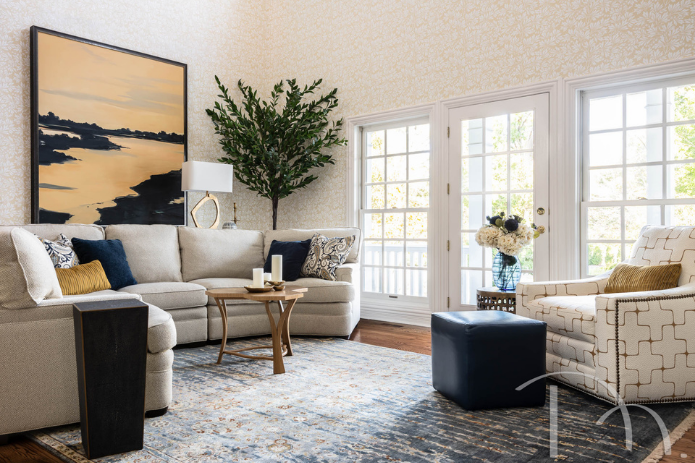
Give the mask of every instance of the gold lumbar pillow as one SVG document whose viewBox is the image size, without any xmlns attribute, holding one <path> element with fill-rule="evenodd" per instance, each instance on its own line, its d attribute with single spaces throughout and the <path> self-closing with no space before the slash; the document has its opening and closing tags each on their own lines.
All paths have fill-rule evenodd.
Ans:
<svg viewBox="0 0 695 463">
<path fill-rule="evenodd" d="M 677 287 L 679 278 L 681 271 L 681 263 L 671 264 L 652 266 L 640 266 L 625 264 L 620 264 L 614 269 L 609 278 L 607 285 L 605 289 L 605 293 L 617 293 L 649 291 L 662 290 Z"/>
<path fill-rule="evenodd" d="M 70 268 L 57 268 L 56 272 L 63 295 L 80 295 L 102 290 L 110 289 L 111 285 L 99 260 L 95 260 L 86 264 L 77 265 Z"/>
</svg>

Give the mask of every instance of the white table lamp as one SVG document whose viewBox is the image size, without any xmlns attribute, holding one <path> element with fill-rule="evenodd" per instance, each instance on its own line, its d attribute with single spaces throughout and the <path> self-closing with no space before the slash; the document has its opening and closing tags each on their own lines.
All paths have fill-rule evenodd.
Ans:
<svg viewBox="0 0 695 463">
<path fill-rule="evenodd" d="M 220 211 L 219 202 L 216 196 L 210 194 L 210 191 L 231 193 L 233 186 L 233 166 L 226 164 L 214 162 L 187 161 L 183 163 L 182 170 L 182 191 L 205 191 L 206 195 L 199 201 L 191 211 L 191 215 L 194 223 L 197 228 L 202 228 L 196 218 L 196 213 L 208 199 L 213 201 L 216 207 L 216 214 L 214 222 L 210 228 L 217 228 L 220 220 Z"/>
</svg>

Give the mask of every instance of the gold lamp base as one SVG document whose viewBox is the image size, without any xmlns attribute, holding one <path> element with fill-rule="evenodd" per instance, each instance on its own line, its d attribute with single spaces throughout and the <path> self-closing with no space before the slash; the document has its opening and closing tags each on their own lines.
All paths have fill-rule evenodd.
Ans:
<svg viewBox="0 0 695 463">
<path fill-rule="evenodd" d="M 214 223 L 208 228 L 215 229 L 218 227 L 220 219 L 220 208 L 218 199 L 216 196 L 212 195 L 208 191 L 204 197 L 199 201 L 191 211 L 191 215 L 194 223 L 197 228 L 203 228 L 197 220 L 196 218 L 196 214 L 198 211 L 207 201 L 212 200 L 215 205 L 216 209 L 216 213 Z"/>
</svg>

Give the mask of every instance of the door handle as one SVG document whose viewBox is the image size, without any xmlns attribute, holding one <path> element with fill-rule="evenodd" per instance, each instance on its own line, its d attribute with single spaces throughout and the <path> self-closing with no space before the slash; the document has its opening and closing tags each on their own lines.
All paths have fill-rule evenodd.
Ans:
<svg viewBox="0 0 695 463">
<path fill-rule="evenodd" d="M 537 207 L 537 214 L 540 215 L 544 215 L 546 211 L 545 210 L 543 207 L 539 207 L 538 209 Z"/>
</svg>

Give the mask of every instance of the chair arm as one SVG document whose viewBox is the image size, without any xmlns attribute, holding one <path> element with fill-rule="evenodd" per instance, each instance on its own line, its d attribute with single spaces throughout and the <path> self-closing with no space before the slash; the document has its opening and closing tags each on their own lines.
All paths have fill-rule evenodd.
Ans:
<svg viewBox="0 0 695 463">
<path fill-rule="evenodd" d="M 336 281 L 345 281 L 351 283 L 353 283 L 354 276 L 359 275 L 359 263 L 352 263 L 350 264 L 344 264 L 340 266 L 336 269 Z"/>
<path fill-rule="evenodd" d="M 609 272 L 592 278 L 576 280 L 545 282 L 519 283 L 516 290 L 517 296 L 517 301 L 524 303 L 539 298 L 551 296 L 577 296 L 601 294 L 604 290 L 609 278 Z"/>
<path fill-rule="evenodd" d="M 626 401 L 663 400 L 695 396 L 695 390 L 687 384 L 695 382 L 695 369 L 688 365 L 686 361 L 689 354 L 695 354 L 695 339 L 692 335 L 695 331 L 695 283 L 666 290 L 625 293 L 601 294 L 596 299 L 595 333 L 596 339 L 596 373 L 599 378 L 614 384 Z"/>
</svg>

